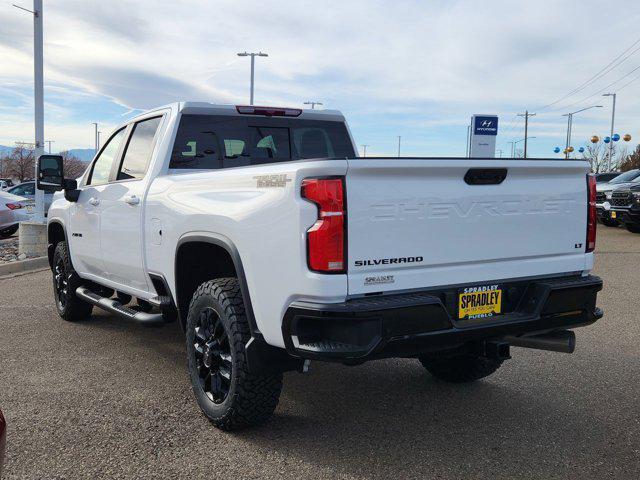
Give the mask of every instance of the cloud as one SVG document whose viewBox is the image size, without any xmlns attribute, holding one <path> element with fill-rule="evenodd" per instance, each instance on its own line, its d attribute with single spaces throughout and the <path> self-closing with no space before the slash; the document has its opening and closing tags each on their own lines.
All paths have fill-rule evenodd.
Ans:
<svg viewBox="0 0 640 480">
<path fill-rule="evenodd" d="M 406 0 L 298 1 L 264 2 L 240 0 L 152 2 L 65 0 L 45 4 L 46 82 L 61 89 L 56 101 L 64 102 L 63 97 L 86 96 L 80 114 L 85 116 L 93 100 L 97 117 L 111 101 L 109 121 L 116 123 L 132 109 L 143 109 L 177 100 L 202 100 L 224 103 L 246 103 L 248 95 L 249 59 L 236 57 L 237 51 L 264 50 L 270 57 L 256 59 L 256 102 L 300 106 L 304 100 L 321 100 L 327 108 L 340 108 L 347 114 L 359 143 L 368 143 L 377 151 L 393 153 L 396 135 L 402 134 L 410 145 L 434 150 L 405 152 L 435 155 L 463 151 L 467 121 L 474 112 L 499 113 L 507 135 L 498 138 L 503 143 L 523 134 L 514 114 L 550 103 L 587 79 L 635 39 L 623 33 L 634 31 L 640 17 L 630 0 L 618 2 L 617 9 L 628 14 L 610 17 L 606 22 L 592 12 L 602 11 L 602 4 L 593 0 L 543 0 L 536 2 L 491 1 L 480 4 L 473 0 L 419 2 Z M 4 62 L 0 74 L 0 103 L 4 102 L 12 85 L 27 86 L 32 79 L 30 19 L 13 8 L 0 10 L 0 57 Z M 543 138 L 533 152 L 542 155 L 564 136 L 563 107 L 592 93 L 640 63 L 639 53 L 602 81 L 532 118 L 532 134 Z M 625 89 L 618 106 L 620 129 L 639 134 L 634 118 L 640 106 L 640 80 Z M 602 130 L 608 122 L 609 107 L 576 119 L 576 135 Z M 76 125 L 74 101 L 66 100 L 67 125 Z"/>
</svg>

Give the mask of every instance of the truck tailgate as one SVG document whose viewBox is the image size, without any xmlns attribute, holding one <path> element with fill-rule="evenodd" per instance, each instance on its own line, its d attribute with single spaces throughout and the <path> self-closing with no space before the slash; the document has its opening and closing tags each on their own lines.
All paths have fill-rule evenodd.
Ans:
<svg viewBox="0 0 640 480">
<path fill-rule="evenodd" d="M 346 178 L 348 251 L 348 282 L 350 295 L 450 285 L 478 283 L 507 279 L 581 271 L 591 267 L 592 255 L 584 253 L 587 218 L 587 162 L 563 160 L 429 159 L 350 159 Z M 506 177 L 500 184 L 467 184 L 464 177 L 470 169 L 507 169 Z"/>
</svg>

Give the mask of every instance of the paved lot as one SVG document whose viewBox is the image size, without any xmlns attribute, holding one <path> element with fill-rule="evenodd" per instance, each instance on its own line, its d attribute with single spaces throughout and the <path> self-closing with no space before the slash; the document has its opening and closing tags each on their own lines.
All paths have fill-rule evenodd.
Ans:
<svg viewBox="0 0 640 480">
<path fill-rule="evenodd" d="M 495 479 L 610 478 L 631 479 L 640 478 L 640 235 L 600 227 L 596 272 L 606 280 L 599 304 L 606 310 L 605 318 L 594 326 L 578 331 L 578 351 L 573 355 L 514 349 L 514 359 L 487 380 L 468 386 L 454 386 L 435 381 L 413 360 L 380 361 L 353 368 L 315 363 L 309 375 L 287 374 L 281 402 L 273 420 L 262 428 L 228 435 L 211 427 L 193 401 L 186 372 L 183 340 L 177 328 L 151 329 L 131 325 L 98 311 L 90 322 L 79 325 L 66 324 L 55 315 L 49 274 L 42 272 L 0 281 L 0 405 L 9 421 L 7 478 L 94 478 L 98 477 L 201 478 L 346 478 Z"/>
</svg>

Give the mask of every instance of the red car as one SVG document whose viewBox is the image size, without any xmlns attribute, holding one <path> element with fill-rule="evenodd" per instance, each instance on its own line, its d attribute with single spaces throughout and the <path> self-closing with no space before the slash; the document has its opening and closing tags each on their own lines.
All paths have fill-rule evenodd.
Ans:
<svg viewBox="0 0 640 480">
<path fill-rule="evenodd" d="M 2 476 L 2 472 L 4 461 L 5 452 L 6 444 L 6 423 L 1 410 L 0 411 L 0 477 Z"/>
</svg>

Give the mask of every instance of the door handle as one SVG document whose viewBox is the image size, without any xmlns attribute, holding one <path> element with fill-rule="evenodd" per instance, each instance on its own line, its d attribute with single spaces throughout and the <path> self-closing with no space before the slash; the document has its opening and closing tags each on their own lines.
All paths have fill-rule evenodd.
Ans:
<svg viewBox="0 0 640 480">
<path fill-rule="evenodd" d="M 124 202 L 130 205 L 136 205 L 140 203 L 140 199 L 135 195 L 131 195 L 129 196 L 125 196 L 124 198 Z"/>
<path fill-rule="evenodd" d="M 99 198 L 91 197 L 88 201 L 89 204 L 93 206 L 98 206 L 100 202 Z"/>
</svg>

